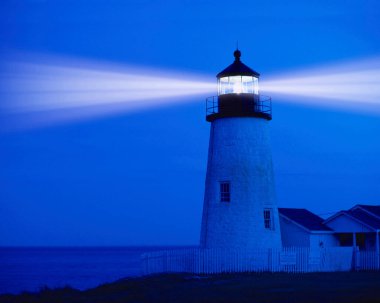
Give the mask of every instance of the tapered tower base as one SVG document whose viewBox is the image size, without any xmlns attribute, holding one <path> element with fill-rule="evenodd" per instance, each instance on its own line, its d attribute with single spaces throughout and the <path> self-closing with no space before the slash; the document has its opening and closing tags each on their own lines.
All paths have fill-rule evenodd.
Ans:
<svg viewBox="0 0 380 303">
<path fill-rule="evenodd" d="M 271 152 L 269 140 L 269 123 L 267 119 L 248 117 L 225 117 L 212 122 L 211 127 L 203 213 L 201 232 L 201 247 L 206 248 L 241 248 L 245 249 L 266 248 L 281 248 L 281 238 L 278 213 L 276 202 Z"/>
</svg>

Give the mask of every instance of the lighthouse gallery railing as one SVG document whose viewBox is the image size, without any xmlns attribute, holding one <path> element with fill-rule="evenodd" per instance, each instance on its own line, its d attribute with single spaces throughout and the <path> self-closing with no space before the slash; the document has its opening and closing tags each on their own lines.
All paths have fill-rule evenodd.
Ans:
<svg viewBox="0 0 380 303">
<path fill-rule="evenodd" d="M 272 114 L 272 106 L 271 97 L 269 96 L 262 95 L 258 95 L 254 102 L 253 102 L 251 106 L 253 108 L 247 108 L 248 111 L 259 113 L 263 113 L 269 115 L 271 118 Z M 220 111 L 218 100 L 218 96 L 211 96 L 206 98 L 206 115 L 218 114 Z"/>
</svg>

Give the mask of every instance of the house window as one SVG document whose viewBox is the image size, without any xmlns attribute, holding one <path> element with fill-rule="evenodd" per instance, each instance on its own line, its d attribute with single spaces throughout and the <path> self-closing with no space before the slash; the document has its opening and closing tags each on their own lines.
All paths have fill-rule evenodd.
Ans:
<svg viewBox="0 0 380 303">
<path fill-rule="evenodd" d="M 264 209 L 264 225 L 266 229 L 274 230 L 273 221 L 272 209 Z"/>
<path fill-rule="evenodd" d="M 230 202 L 231 198 L 230 187 L 230 182 L 227 182 L 223 181 L 225 182 L 220 182 L 220 201 L 223 202 Z"/>
</svg>

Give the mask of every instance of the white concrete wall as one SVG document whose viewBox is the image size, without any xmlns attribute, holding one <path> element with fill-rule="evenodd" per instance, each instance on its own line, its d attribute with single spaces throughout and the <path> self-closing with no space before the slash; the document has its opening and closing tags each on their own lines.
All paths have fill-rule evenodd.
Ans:
<svg viewBox="0 0 380 303">
<path fill-rule="evenodd" d="M 321 248 L 321 244 L 322 242 L 322 247 L 326 248 L 331 247 L 335 247 L 339 246 L 339 240 L 337 236 L 332 233 L 323 233 L 325 232 L 317 233 L 312 233 L 299 226 L 293 222 L 282 216 L 280 216 L 281 235 L 282 243 L 283 247 L 309 247 L 312 249 L 317 249 Z"/>
<path fill-rule="evenodd" d="M 310 233 L 308 232 L 304 229 L 298 226 L 284 217 L 280 216 L 281 236 L 282 241 L 282 245 L 285 247 L 309 247 L 310 245 Z"/>
<path fill-rule="evenodd" d="M 209 150 L 201 234 L 201 246 L 206 247 L 215 247 L 226 248 L 230 247 L 247 248 L 268 248 L 281 246 L 281 239 L 277 205 L 276 204 L 271 152 L 269 140 L 269 121 L 261 118 L 243 117 L 220 118 L 211 123 Z M 219 181 L 229 181 L 231 185 L 231 202 L 220 202 Z M 263 213 L 264 208 L 273 208 L 274 230 L 265 229 Z"/>
<path fill-rule="evenodd" d="M 314 234 L 310 234 L 310 248 L 313 249 L 317 249 L 321 248 L 336 247 L 340 245 L 338 237 L 331 233 L 331 234 L 322 233 L 320 234 L 316 234 L 312 233 Z"/>
</svg>

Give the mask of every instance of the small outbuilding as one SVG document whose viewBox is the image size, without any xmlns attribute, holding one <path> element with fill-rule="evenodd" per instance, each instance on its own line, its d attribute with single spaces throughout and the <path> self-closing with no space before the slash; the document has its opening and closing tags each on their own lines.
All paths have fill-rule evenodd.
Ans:
<svg viewBox="0 0 380 303">
<path fill-rule="evenodd" d="M 311 249 L 316 248 L 332 247 L 339 246 L 339 240 L 335 234 L 333 229 L 323 224 L 324 219 L 314 214 L 306 209 L 286 208 L 279 208 L 279 213 L 281 233 L 282 243 L 283 247 L 310 247 Z"/>
</svg>

